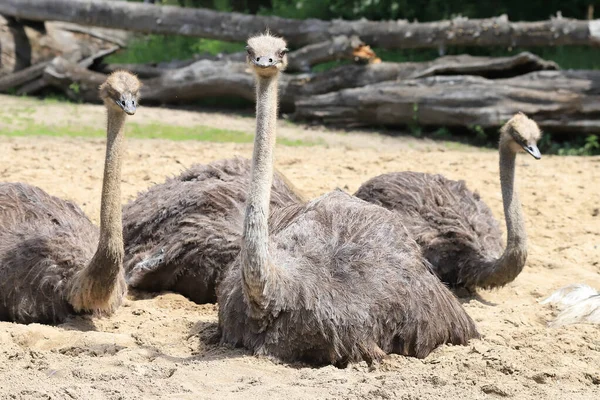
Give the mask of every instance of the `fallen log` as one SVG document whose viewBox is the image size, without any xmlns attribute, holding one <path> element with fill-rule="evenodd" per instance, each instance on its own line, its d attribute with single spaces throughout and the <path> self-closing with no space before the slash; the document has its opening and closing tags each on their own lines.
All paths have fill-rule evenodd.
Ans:
<svg viewBox="0 0 600 400">
<path fill-rule="evenodd" d="M 386 81 L 392 81 L 421 78 L 438 75 L 476 75 L 492 79 L 512 77 L 535 71 L 558 69 L 558 65 L 553 62 L 544 60 L 539 57 L 528 52 L 523 52 L 511 57 L 478 57 L 467 55 L 441 57 L 429 62 L 418 62 L 396 63 L 385 62 L 366 65 L 344 65 L 322 73 L 301 75 L 289 81 L 282 95 L 282 100 L 284 104 L 292 102 L 297 98 L 338 91 L 342 89 L 360 87 Z"/>
<path fill-rule="evenodd" d="M 373 85 L 298 99 L 293 119 L 316 121 L 323 123 L 349 126 L 372 125 L 402 126 L 416 123 L 422 126 L 443 127 L 469 127 L 494 128 L 500 126 L 518 111 L 524 112 L 534 119 L 542 128 L 556 132 L 600 133 L 600 71 L 540 71 L 506 79 L 492 80 L 475 76 L 437 76 L 393 82 L 385 82 Z"/>
<path fill-rule="evenodd" d="M 52 22 L 51 26 L 64 31 L 81 33 L 101 40 L 105 42 L 117 45 L 122 48 L 127 47 L 128 43 L 134 35 L 125 30 L 98 28 L 90 27 L 71 23 L 57 22 Z"/>
<path fill-rule="evenodd" d="M 54 20 L 99 27 L 122 29 L 144 33 L 173 34 L 231 41 L 245 41 L 248 36 L 270 29 L 273 33 L 283 36 L 291 46 L 298 47 L 327 41 L 341 35 L 358 35 L 369 45 L 392 49 L 423 48 L 442 48 L 446 46 L 501 46 L 505 47 L 575 45 L 600 46 L 600 20 L 578 20 L 559 17 L 537 22 L 510 22 L 506 16 L 484 19 L 457 18 L 445 21 L 419 23 L 404 21 L 391 21 L 377 22 L 364 20 L 350 21 L 339 20 L 325 21 L 315 19 L 295 20 L 269 16 L 259 16 L 236 13 L 219 12 L 205 9 L 184 8 L 128 2 L 107 2 L 99 0 L 1 0 L 0 5 L 0 14 L 38 21 Z"/>
<path fill-rule="evenodd" d="M 338 61 L 344 59 L 354 59 L 356 51 L 365 45 L 358 36 L 345 36 L 343 35 L 324 42 L 308 45 L 289 54 L 287 72 L 309 72 L 314 65 L 332 61 Z M 360 61 L 359 59 L 354 61 Z"/>
<path fill-rule="evenodd" d="M 347 126 L 374 125 L 405 125 L 417 123 L 423 126 L 468 127 L 479 126 L 483 128 L 497 127 L 518 111 L 523 111 L 536 120 L 542 128 L 558 132 L 600 133 L 600 71 L 549 71 L 533 72 L 509 78 L 492 79 L 471 75 L 441 75 L 390 81 L 313 96 L 306 96 L 292 91 L 292 85 L 298 85 L 299 76 L 283 75 L 281 81 L 282 101 L 283 109 L 296 106 L 293 118 Z M 144 103 L 184 103 L 203 98 L 222 97 L 241 98 L 254 101 L 254 79 L 244 63 L 219 63 L 203 60 L 163 76 L 143 81 L 142 96 Z M 105 74 L 94 72 L 58 57 L 44 70 L 44 80 L 65 92 L 70 99 L 98 103 L 97 88 L 106 78 Z M 412 70 L 409 77 L 450 71 L 441 67 L 435 68 L 428 67 L 416 72 Z M 323 90 L 317 81 L 306 85 L 306 92 Z M 462 63 L 465 69 L 473 71 L 473 65 Z M 364 69 L 378 68 L 380 63 L 363 67 Z"/>
<path fill-rule="evenodd" d="M 321 73 L 292 75 L 284 73 L 280 79 L 281 107 L 287 111 L 293 110 L 296 100 L 303 97 L 326 93 L 346 88 L 359 87 L 385 81 L 391 81 L 437 75 L 458 74 L 464 73 L 489 77 L 503 77 L 514 76 L 533 71 L 558 68 L 555 63 L 546 61 L 530 53 L 521 53 L 515 56 L 499 58 L 465 56 L 450 56 L 423 63 L 382 63 L 363 65 L 346 65 Z M 188 66 L 168 71 L 150 79 L 143 79 L 142 99 L 147 103 L 170 104 L 184 103 L 210 97 L 225 97 L 240 98 L 253 101 L 255 94 L 253 77 L 245 63 L 222 61 L 200 60 Z M 78 68 L 74 64 L 62 61 L 49 66 L 65 77 L 60 81 L 53 80 L 55 86 L 74 99 L 78 99 L 78 94 L 70 90 L 71 83 L 88 82 L 92 83 L 79 86 L 79 100 L 89 101 L 97 96 L 94 85 L 99 78 L 93 72 Z M 89 88 L 93 91 L 87 94 L 84 88 Z M 138 68 L 135 72 L 147 72 Z M 118 68 L 106 68 L 111 71 Z"/>
<path fill-rule="evenodd" d="M 12 89 L 16 89 L 16 95 L 28 95 L 33 94 L 45 88 L 48 84 L 43 78 L 44 71 L 50 63 L 50 61 L 44 61 L 36 64 L 17 72 L 0 77 L 0 93 L 5 93 Z M 116 52 L 119 48 L 117 45 L 109 48 L 100 50 L 96 53 L 82 60 L 76 60 L 78 65 L 84 68 L 88 68 L 100 59 Z"/>
<path fill-rule="evenodd" d="M 16 88 L 37 79 L 42 76 L 44 70 L 50 62 L 42 62 L 29 67 L 28 67 L 17 72 L 0 77 L 0 93 L 5 93 L 12 89 Z"/>
<path fill-rule="evenodd" d="M 205 98 L 222 97 L 242 98 L 247 100 L 254 101 L 255 93 L 253 77 L 245 63 L 235 62 L 218 62 L 206 60 L 201 60 L 187 67 L 174 70 L 159 77 L 143 81 L 144 85 L 141 94 L 144 101 L 152 103 L 167 104 L 183 103 Z M 284 82 L 288 76 L 284 76 Z"/>
<path fill-rule="evenodd" d="M 93 72 L 82 66 L 73 63 L 61 57 L 55 57 L 44 70 L 43 75 L 43 79 L 45 83 L 59 89 L 64 93 L 72 100 L 91 102 L 95 103 L 99 101 L 98 94 L 98 88 L 106 79 L 106 75 L 101 73 Z"/>
<path fill-rule="evenodd" d="M 363 51 L 368 48 L 357 36 L 350 37 L 341 36 L 327 42 L 306 46 L 288 54 L 288 63 L 287 72 L 309 72 L 312 66 L 325 62 L 346 59 L 359 63 L 369 63 L 376 59 L 375 53 L 371 51 Z M 198 61 L 203 60 L 226 62 L 244 62 L 246 58 L 246 52 L 236 52 L 238 53 L 210 55 L 197 55 L 192 59 L 181 61 L 177 60 L 166 63 L 132 64 L 113 64 L 103 65 L 96 71 L 108 74 L 117 70 L 127 70 L 136 74 L 143 79 L 160 77 L 165 74 L 170 73 L 175 69 L 186 67 Z"/>
</svg>

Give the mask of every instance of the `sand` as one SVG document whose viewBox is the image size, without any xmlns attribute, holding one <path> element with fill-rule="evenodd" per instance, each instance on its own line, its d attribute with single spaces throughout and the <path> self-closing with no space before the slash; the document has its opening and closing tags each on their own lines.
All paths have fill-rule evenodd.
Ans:
<svg viewBox="0 0 600 400">
<path fill-rule="evenodd" d="M 394 355 L 372 368 L 361 362 L 342 369 L 280 364 L 253 356 L 245 350 L 222 347 L 211 340 L 216 330 L 218 305 L 197 305 L 174 293 L 153 294 L 131 293 L 125 305 L 109 318 L 98 319 L 79 317 L 58 326 L 26 325 L 0 322 L 0 399 L 254 399 L 275 398 L 298 399 L 491 399 L 504 397 L 518 399 L 600 399 L 600 327 L 589 325 L 552 329 L 546 326 L 556 311 L 537 303 L 559 287 L 580 281 L 600 289 L 600 157 L 570 157 L 544 156 L 539 162 L 526 155 L 519 155 L 517 176 L 529 237 L 529 257 L 524 271 L 514 282 L 499 290 L 480 290 L 477 297 L 464 300 L 465 309 L 474 319 L 484 337 L 465 346 L 441 346 L 423 361 Z M 465 179 L 471 189 L 479 191 L 498 219 L 503 219 L 496 151 L 398 137 L 387 137 L 367 132 L 345 133 L 298 126 L 280 121 L 280 134 L 288 138 L 319 139 L 323 145 L 308 147 L 277 147 L 277 167 L 310 198 L 338 187 L 353 192 L 368 178 L 387 171 L 411 170 L 443 173 L 451 179 Z M 104 146 L 101 139 L 0 137 L 0 181 L 21 181 L 40 186 L 51 194 L 76 201 L 97 224 Z M 123 171 L 123 203 L 133 199 L 137 193 L 196 162 L 207 162 L 234 155 L 251 156 L 251 145 L 129 139 Z M 35 105 L 29 116 L 35 123 L 71 123 L 103 126 L 103 110 L 100 106 L 45 104 L 0 95 L 5 115 Z M 138 123 L 165 122 L 187 126 L 202 124 L 252 132 L 252 116 L 142 108 L 132 119 Z M 0 123 L 0 129 L 7 129 L 7 121 Z"/>
</svg>

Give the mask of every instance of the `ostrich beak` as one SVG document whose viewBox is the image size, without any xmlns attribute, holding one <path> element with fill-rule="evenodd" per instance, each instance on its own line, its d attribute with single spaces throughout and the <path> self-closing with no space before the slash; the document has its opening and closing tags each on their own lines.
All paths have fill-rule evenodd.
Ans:
<svg viewBox="0 0 600 400">
<path fill-rule="evenodd" d="M 524 145 L 523 148 L 524 150 L 536 159 L 541 159 L 541 154 L 538 148 L 535 144 L 530 144 L 532 145 Z"/>
<path fill-rule="evenodd" d="M 261 57 L 257 57 L 252 59 L 254 64 L 255 65 L 260 68 L 265 68 L 274 67 L 277 63 L 277 59 L 273 56 L 263 56 Z"/>
<path fill-rule="evenodd" d="M 134 115 L 136 111 L 137 107 L 135 100 L 131 99 L 120 99 L 122 100 L 115 101 L 118 106 L 121 107 L 122 110 L 129 115 Z"/>
</svg>

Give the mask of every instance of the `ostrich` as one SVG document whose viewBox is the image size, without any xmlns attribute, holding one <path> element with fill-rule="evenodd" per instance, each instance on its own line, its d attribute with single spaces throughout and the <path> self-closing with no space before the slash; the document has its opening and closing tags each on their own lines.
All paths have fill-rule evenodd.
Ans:
<svg viewBox="0 0 600 400">
<path fill-rule="evenodd" d="M 468 190 L 464 182 L 450 180 L 440 175 L 411 172 L 401 172 L 384 174 L 371 179 L 362 185 L 354 196 L 393 211 L 400 215 L 408 229 L 422 249 L 423 253 L 440 279 L 455 288 L 463 288 L 472 293 L 476 287 L 491 288 L 500 287 L 514 280 L 523 269 L 527 255 L 526 235 L 521 206 L 514 184 L 516 153 L 524 150 L 539 160 L 541 156 L 536 144 L 541 135 L 537 124 L 522 113 L 517 113 L 501 129 L 499 146 L 500 160 L 500 178 L 507 230 L 507 245 L 503 248 L 501 230 L 489 207 L 481 200 L 479 195 Z"/>
<path fill-rule="evenodd" d="M 217 292 L 219 305 L 219 327 L 222 343 L 250 348 L 256 355 L 263 355 L 284 361 L 303 361 L 321 365 L 330 363 L 342 367 L 349 362 L 364 360 L 370 363 L 381 359 L 390 352 L 423 358 L 441 343 L 466 344 L 470 338 L 479 337 L 474 323 L 451 293 L 429 269 L 429 264 L 420 254 L 418 246 L 409 236 L 397 214 L 355 198 L 339 190 L 322 196 L 306 204 L 293 204 L 269 215 L 270 191 L 273 174 L 273 151 L 275 146 L 279 74 L 287 65 L 286 44 L 283 39 L 265 34 L 248 39 L 247 61 L 255 73 L 257 85 L 256 129 L 250 186 L 245 212 L 240 254 L 226 271 Z"/>
<path fill-rule="evenodd" d="M 124 136 L 124 125 L 126 116 L 135 114 L 140 84 L 136 77 L 127 72 L 119 71 L 110 75 L 100 87 L 100 96 L 107 110 L 107 142 L 101 203 L 100 229 L 93 225 L 78 206 L 71 202 L 51 196 L 39 188 L 21 183 L 0 183 L 0 320 L 7 320 L 23 323 L 60 323 L 73 314 L 92 313 L 103 315 L 112 313 L 121 303 L 126 291 L 122 265 L 123 253 L 120 195 L 121 165 Z"/>
<path fill-rule="evenodd" d="M 250 166 L 249 160 L 237 157 L 232 159 L 220 160 L 207 165 L 196 164 L 176 177 L 168 179 L 163 183 L 152 187 L 123 208 L 123 228 L 125 244 L 125 260 L 124 265 L 127 283 L 132 288 L 148 291 L 170 290 L 181 294 L 198 304 L 216 302 L 216 287 L 220 282 L 223 269 L 232 262 L 239 252 L 239 241 L 243 216 L 243 207 L 247 197 Z M 277 173 L 273 183 L 271 204 L 275 210 L 287 204 L 303 202 L 303 198 L 282 174 Z"/>
<path fill-rule="evenodd" d="M 550 296 L 541 302 L 541 304 L 551 304 L 556 306 L 560 312 L 553 321 L 549 323 L 549 326 L 556 327 L 580 323 L 600 324 L 600 293 L 586 284 L 574 284 L 562 288 L 556 291 Z"/>
</svg>

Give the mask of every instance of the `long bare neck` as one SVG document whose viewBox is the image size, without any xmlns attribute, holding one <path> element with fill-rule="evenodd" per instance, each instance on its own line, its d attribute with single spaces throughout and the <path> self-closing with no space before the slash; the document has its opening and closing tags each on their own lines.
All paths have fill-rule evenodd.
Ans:
<svg viewBox="0 0 600 400">
<path fill-rule="evenodd" d="M 500 178 L 507 233 L 507 242 L 503 254 L 497 259 L 489 262 L 481 270 L 479 286 L 488 287 L 502 286 L 514 280 L 523 269 L 527 256 L 527 240 L 523 215 L 515 184 L 515 166 L 516 154 L 505 141 L 500 144 Z"/>
<path fill-rule="evenodd" d="M 124 143 L 123 132 L 126 115 L 122 112 L 116 111 L 108 107 L 107 130 L 107 140 L 100 213 L 100 237 L 97 250 L 88 267 L 90 271 L 108 281 L 112 281 L 118 274 L 122 265 L 124 250 L 122 231 L 121 196 L 120 189 L 122 156 Z"/>
<path fill-rule="evenodd" d="M 273 153 L 276 137 L 276 130 L 278 95 L 277 90 L 278 80 L 276 76 L 268 78 L 257 77 L 256 135 L 254 141 L 250 189 L 246 207 L 241 248 L 242 274 L 246 295 L 256 311 L 264 310 L 268 303 L 265 291 L 275 278 L 275 272 L 270 260 L 268 248 L 269 239 L 268 224 L 270 193 L 273 178 L 274 160 Z"/>
<path fill-rule="evenodd" d="M 504 254 L 519 251 L 526 251 L 527 241 L 521 205 L 515 185 L 515 166 L 516 156 L 515 152 L 508 148 L 508 146 L 503 146 L 500 150 L 500 177 L 502 194 L 506 225 L 507 233 L 507 245 Z"/>
</svg>

